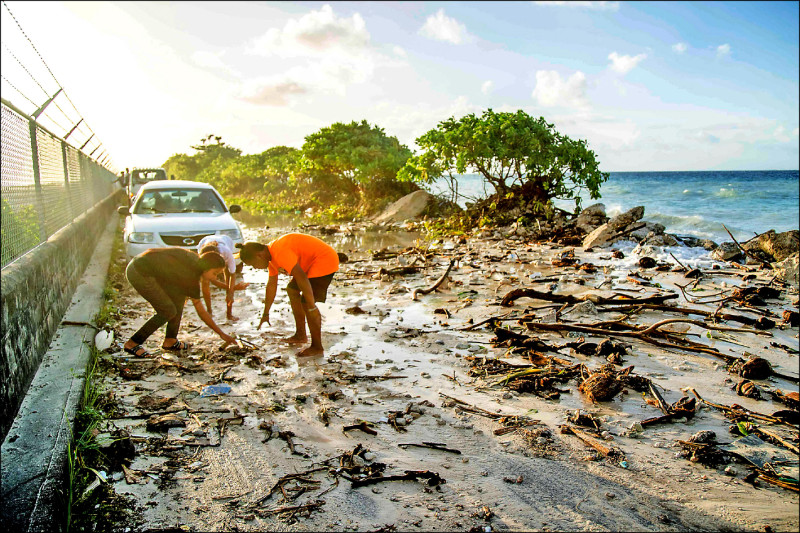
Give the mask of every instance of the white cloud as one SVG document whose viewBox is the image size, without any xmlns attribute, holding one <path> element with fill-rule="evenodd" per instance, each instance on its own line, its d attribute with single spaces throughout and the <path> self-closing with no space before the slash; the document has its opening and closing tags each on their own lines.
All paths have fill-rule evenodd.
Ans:
<svg viewBox="0 0 800 533">
<path fill-rule="evenodd" d="M 440 9 L 436 14 L 428 17 L 425 23 L 418 33 L 424 36 L 433 39 L 449 42 L 453 44 L 461 44 L 466 41 L 467 33 L 466 27 L 455 19 L 448 17 L 444 14 L 444 9 Z"/>
<path fill-rule="evenodd" d="M 577 108 L 587 108 L 589 104 L 586 94 L 586 77 L 581 71 L 577 71 L 565 81 L 557 71 L 536 71 L 536 86 L 531 96 L 543 107 L 550 107 L 561 106 Z"/>
<path fill-rule="evenodd" d="M 481 88 L 481 92 L 484 94 L 489 94 L 493 89 L 494 84 L 491 80 L 487 80 L 482 84 Z"/>
<path fill-rule="evenodd" d="M 776 141 L 784 143 L 789 142 L 792 140 L 784 126 L 780 125 L 774 131 L 772 135 Z"/>
<path fill-rule="evenodd" d="M 533 4 L 544 6 L 554 6 L 576 8 L 585 8 L 594 10 L 615 11 L 619 11 L 620 3 L 616 1 L 534 1 Z"/>
<path fill-rule="evenodd" d="M 233 75 L 238 75 L 237 71 L 228 66 L 222 59 L 225 52 L 221 51 L 216 53 L 207 51 L 200 50 L 193 53 L 191 57 L 192 62 L 198 66 L 203 68 L 223 71 Z"/>
<path fill-rule="evenodd" d="M 684 53 L 688 48 L 688 44 L 681 42 L 672 45 L 672 50 L 680 54 Z"/>
<path fill-rule="evenodd" d="M 251 80 L 244 83 L 238 96 L 243 100 L 254 104 L 274 106 L 279 107 L 288 106 L 290 102 L 289 98 L 294 95 L 306 94 L 309 89 L 297 81 L 287 78 L 281 79 L 263 79 Z"/>
<path fill-rule="evenodd" d="M 267 78 L 263 77 L 244 81 L 236 96 L 250 103 L 278 106 L 289 106 L 291 97 L 308 93 L 325 94 L 332 93 L 344 96 L 349 85 L 370 81 L 377 65 L 395 64 L 397 60 L 380 54 L 370 44 L 371 37 L 360 14 L 356 13 L 349 17 L 338 17 L 329 4 L 298 18 L 288 20 L 282 29 L 270 28 L 247 49 L 250 54 L 277 58 L 269 65 L 268 70 L 280 70 L 279 65 L 282 59 L 284 66 L 294 65 L 283 73 Z M 407 52 L 396 45 L 393 50 L 395 57 L 404 58 Z"/>
<path fill-rule="evenodd" d="M 289 19 L 283 29 L 270 28 L 265 34 L 254 40 L 248 52 L 259 55 L 276 55 L 282 57 L 292 57 L 313 54 L 328 54 L 333 50 L 356 50 L 369 46 L 370 35 L 360 14 L 356 13 L 351 18 L 337 17 L 330 6 L 326 4 L 317 11 L 312 11 L 298 19 Z"/>
<path fill-rule="evenodd" d="M 647 57 L 646 54 L 641 54 L 634 56 L 620 55 L 613 51 L 608 57 L 612 62 L 610 68 L 614 71 L 623 75 L 628 73 L 634 68 L 643 60 Z"/>
<path fill-rule="evenodd" d="M 703 131 L 699 131 L 694 135 L 699 141 L 711 144 L 717 144 L 721 141 L 719 137 L 710 133 Z"/>
<path fill-rule="evenodd" d="M 721 45 L 716 48 L 718 58 L 719 57 L 720 57 L 728 55 L 731 53 L 731 49 L 730 45 L 726 43 Z"/>
</svg>

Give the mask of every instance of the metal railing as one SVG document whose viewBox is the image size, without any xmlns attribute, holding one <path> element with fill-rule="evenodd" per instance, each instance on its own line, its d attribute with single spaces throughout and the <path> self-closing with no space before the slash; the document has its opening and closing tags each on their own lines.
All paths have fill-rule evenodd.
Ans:
<svg viewBox="0 0 800 533">
<path fill-rule="evenodd" d="M 52 235 L 119 188 L 115 174 L 57 136 L 6 100 L 2 99 L 1 141 L 2 163 L 0 175 L 0 198 L 2 205 L 1 263 L 3 268 L 45 241 Z"/>
</svg>

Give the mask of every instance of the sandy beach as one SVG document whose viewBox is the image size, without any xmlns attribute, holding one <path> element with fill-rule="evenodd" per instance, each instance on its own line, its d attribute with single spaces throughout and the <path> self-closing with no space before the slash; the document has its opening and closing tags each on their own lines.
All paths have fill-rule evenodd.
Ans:
<svg viewBox="0 0 800 533">
<path fill-rule="evenodd" d="M 688 285 L 683 272 L 640 268 L 632 244 L 588 251 L 483 233 L 429 244 L 399 231 L 372 235 L 355 228 L 331 235 L 318 234 L 350 257 L 335 277 L 322 311 L 325 356 L 297 361 L 295 347 L 280 340 L 294 331 L 286 294 L 279 289 L 270 327 L 255 330 L 263 303 L 265 274 L 244 268 L 250 287 L 238 293 L 233 311 L 241 320 L 226 324 L 221 292 L 212 293 L 216 321 L 258 348 L 218 350 L 221 342 L 187 306 L 179 337 L 192 347 L 181 354 L 161 353 L 159 331 L 147 343 L 153 359 L 133 359 L 118 348 L 153 312 L 123 278 L 113 280 L 120 292 L 121 311 L 113 346 L 102 354 L 103 388 L 118 407 L 105 432 L 122 439 L 131 464 L 109 474 L 109 486 L 135 510 L 135 530 L 176 528 L 189 531 L 344 531 L 651 531 L 720 530 L 796 531 L 800 525 L 797 493 L 762 481 L 747 482 L 748 463 L 730 460 L 711 467 L 691 460 L 679 443 L 702 431 L 713 431 L 720 446 L 775 468 L 777 475 L 797 478 L 798 457 L 785 447 L 754 437 L 734 436 L 724 412 L 697 399 L 691 389 L 708 402 L 769 415 L 786 407 L 764 391 L 798 392 L 798 328 L 780 324 L 766 332 L 722 320 L 717 325 L 751 331 L 713 331 L 688 322 L 670 324 L 671 331 L 732 357 L 758 356 L 768 360 L 775 372 L 796 377 L 753 380 L 766 399 L 758 401 L 733 391 L 742 378 L 726 370 L 725 361 L 711 354 L 663 348 L 634 338 L 609 335 L 626 349 L 615 368 L 650 379 L 668 405 L 684 396 L 696 398 L 696 415 L 642 426 L 641 421 L 662 415 L 651 394 L 627 387 L 609 401 L 593 403 L 578 388 L 580 378 L 556 383 L 557 399 L 520 391 L 498 382 L 515 369 L 492 375 L 486 362 L 496 359 L 523 369 L 542 367 L 497 343 L 486 319 L 501 316 L 501 326 L 562 349 L 541 353 L 565 368 L 582 364 L 590 372 L 609 362 L 603 356 L 582 354 L 577 341 L 600 343 L 604 337 L 587 333 L 530 330 L 517 322 L 585 324 L 624 319 L 622 312 L 588 302 L 561 304 L 522 296 L 506 307 L 499 303 L 511 289 L 532 289 L 559 295 L 638 298 L 675 292 L 670 304 L 714 312 L 718 304 L 702 304 L 701 297 L 770 283 L 772 272 L 714 264 L 706 254 L 687 266 L 704 272 L 691 291 L 682 293 L 675 284 Z M 758 319 L 766 309 L 778 316 L 797 307 L 797 290 L 771 283 L 782 291 L 761 309 L 734 312 Z M 703 317 L 644 310 L 629 317 L 630 323 L 645 325 L 673 317 L 701 322 Z M 759 422 L 760 426 L 797 447 L 797 425 Z M 414 290 L 432 286 L 456 257 L 447 280 L 435 291 L 414 297 Z M 601 425 L 597 431 L 567 420 L 579 410 Z M 281 232 L 246 230 L 246 239 L 267 242 Z M 615 450 L 608 457 L 587 441 Z M 575 258 L 572 266 L 553 266 L 566 257 Z M 624 253 L 622 259 L 611 256 L 615 247 Z M 215 395 L 208 385 L 222 385 Z"/>
</svg>

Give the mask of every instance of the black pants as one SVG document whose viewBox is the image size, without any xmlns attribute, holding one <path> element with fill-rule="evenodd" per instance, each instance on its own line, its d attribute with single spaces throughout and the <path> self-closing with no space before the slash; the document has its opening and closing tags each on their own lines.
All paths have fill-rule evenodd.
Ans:
<svg viewBox="0 0 800 533">
<path fill-rule="evenodd" d="M 137 261 L 135 257 L 129 264 L 126 270 L 126 277 L 136 291 L 152 305 L 156 312 L 130 339 L 137 344 L 142 344 L 163 324 L 167 323 L 166 338 L 176 338 L 179 329 L 186 296 L 177 293 L 171 287 L 162 285 L 156 278 L 143 275 L 136 268 Z"/>
</svg>

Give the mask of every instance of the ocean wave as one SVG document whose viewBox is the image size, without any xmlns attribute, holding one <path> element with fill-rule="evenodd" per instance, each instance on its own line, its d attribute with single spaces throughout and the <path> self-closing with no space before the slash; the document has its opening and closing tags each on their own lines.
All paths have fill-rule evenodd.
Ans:
<svg viewBox="0 0 800 533">
<path fill-rule="evenodd" d="M 700 215 L 675 215 L 655 212 L 649 214 L 645 213 L 644 220 L 657 223 L 664 225 L 667 233 L 711 239 L 718 243 L 730 239 L 722 225 L 724 223 L 736 238 L 750 239 L 751 233 L 727 222 L 722 222 L 705 218 Z"/>
<path fill-rule="evenodd" d="M 723 187 L 714 193 L 714 196 L 721 198 L 734 198 L 740 196 L 736 189 L 728 188 Z"/>
</svg>

